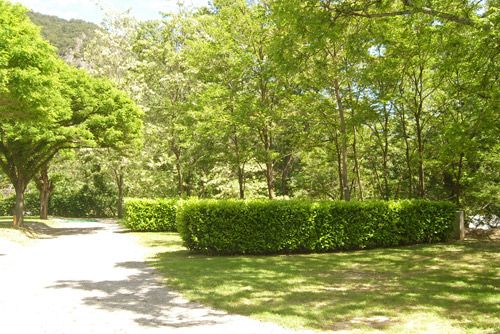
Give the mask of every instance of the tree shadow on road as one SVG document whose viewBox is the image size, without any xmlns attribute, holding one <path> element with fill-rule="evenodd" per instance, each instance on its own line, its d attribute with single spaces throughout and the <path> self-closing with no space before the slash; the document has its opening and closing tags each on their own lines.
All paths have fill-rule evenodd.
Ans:
<svg viewBox="0 0 500 334">
<path fill-rule="evenodd" d="M 87 305 L 109 311 L 128 311 L 134 313 L 135 317 L 134 321 L 144 327 L 169 327 L 176 328 L 212 325 L 224 323 L 226 314 L 222 312 L 208 309 L 199 304 L 188 302 L 174 292 L 170 291 L 164 286 L 156 272 L 143 262 L 124 262 L 116 264 L 118 268 L 134 270 L 133 274 L 122 280 L 108 280 L 100 281 L 82 280 L 58 281 L 56 285 L 49 287 L 59 289 L 75 289 L 89 291 L 89 296 L 84 298 L 83 302 Z"/>
<path fill-rule="evenodd" d="M 89 234 L 97 233 L 96 232 L 103 229 L 103 227 L 71 227 L 51 226 L 45 223 L 33 221 L 26 221 L 21 228 L 15 229 L 20 232 L 28 238 L 33 239 L 50 239 L 62 236 Z M 10 221 L 0 221 L 0 228 L 9 229 L 9 230 L 13 229 Z"/>
</svg>

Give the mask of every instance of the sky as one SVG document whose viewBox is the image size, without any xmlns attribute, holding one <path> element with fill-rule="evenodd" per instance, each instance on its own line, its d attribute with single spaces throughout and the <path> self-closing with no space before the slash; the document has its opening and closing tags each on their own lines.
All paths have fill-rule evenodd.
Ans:
<svg viewBox="0 0 500 334">
<path fill-rule="evenodd" d="M 130 9 L 131 15 L 140 20 L 156 19 L 161 18 L 160 12 L 175 12 L 177 7 L 177 2 L 182 2 L 185 7 L 197 7 L 207 5 L 210 0 L 186 0 L 182 1 L 176 0 L 10 0 L 13 2 L 17 2 L 34 11 L 67 19 L 80 19 L 99 24 L 107 12 L 115 14 L 124 12 Z"/>
</svg>

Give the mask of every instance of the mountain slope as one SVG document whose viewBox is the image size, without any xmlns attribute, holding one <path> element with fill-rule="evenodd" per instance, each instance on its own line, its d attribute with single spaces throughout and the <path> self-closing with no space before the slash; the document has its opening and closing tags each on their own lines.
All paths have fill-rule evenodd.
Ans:
<svg viewBox="0 0 500 334">
<path fill-rule="evenodd" d="M 43 37 L 45 38 L 58 49 L 58 53 L 62 56 L 66 55 L 70 49 L 74 47 L 79 39 L 86 38 L 91 38 L 95 34 L 95 30 L 100 28 L 96 24 L 80 20 L 66 20 L 55 16 L 47 15 L 35 12 L 29 12 L 28 14 L 33 23 L 41 27 Z"/>
</svg>

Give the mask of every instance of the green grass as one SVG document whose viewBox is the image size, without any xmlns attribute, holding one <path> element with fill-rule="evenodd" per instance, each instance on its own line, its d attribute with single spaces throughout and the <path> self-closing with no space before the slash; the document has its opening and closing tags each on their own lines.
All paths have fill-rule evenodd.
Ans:
<svg viewBox="0 0 500 334">
<path fill-rule="evenodd" d="M 42 220 L 36 217 L 25 217 L 25 221 L 23 227 L 19 229 L 13 228 L 12 223 L 12 217 L 8 216 L 0 216 L 0 242 L 3 240 L 23 245 L 25 245 L 40 237 L 40 234 L 37 230 L 35 226 L 50 223 L 50 222 Z"/>
<path fill-rule="evenodd" d="M 64 223 L 53 221 L 55 220 L 43 220 L 38 217 L 33 217 L 29 216 L 25 218 L 22 228 L 14 228 L 12 224 L 13 217 L 7 216 L 0 216 L 0 241 L 6 241 L 22 245 L 26 245 L 38 239 L 44 239 L 53 237 L 59 231 L 64 231 Z M 68 221 L 79 221 L 75 219 L 64 219 Z"/>
<path fill-rule="evenodd" d="M 157 254 L 150 260 L 164 275 L 168 284 L 182 292 L 189 299 L 237 314 L 247 315 L 261 320 L 275 322 L 287 327 L 323 330 L 345 330 L 354 333 L 499 333 L 500 293 L 500 270 L 499 241 L 468 241 L 459 243 L 430 245 L 336 253 L 286 256 L 270 256 L 218 257 L 194 255 L 185 250 L 178 235 L 173 233 L 142 233 L 136 235 Z"/>
</svg>

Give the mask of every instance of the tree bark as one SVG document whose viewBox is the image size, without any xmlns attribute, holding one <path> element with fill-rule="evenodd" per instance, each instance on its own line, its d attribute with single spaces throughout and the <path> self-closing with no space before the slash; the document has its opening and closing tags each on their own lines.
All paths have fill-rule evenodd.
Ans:
<svg viewBox="0 0 500 334">
<path fill-rule="evenodd" d="M 291 172 L 293 161 L 294 159 L 293 154 L 287 154 L 284 159 L 284 166 L 281 175 L 281 195 L 286 196 L 290 195 L 289 194 L 289 188 L 288 184 L 289 176 Z"/>
<path fill-rule="evenodd" d="M 180 158 L 180 154 L 179 150 L 175 149 L 174 152 L 176 159 L 175 166 L 177 174 L 177 179 L 178 197 L 182 197 L 184 193 L 184 183 L 182 169 Z"/>
<path fill-rule="evenodd" d="M 341 139 L 340 151 L 341 155 L 342 171 L 343 197 L 344 200 L 349 201 L 350 199 L 350 192 L 348 178 L 347 150 L 347 135 L 345 117 L 345 112 L 340 90 L 339 82 L 336 78 L 333 83 L 334 85 L 334 89 L 337 105 L 340 123 Z"/>
<path fill-rule="evenodd" d="M 342 200 L 344 198 L 344 194 L 343 190 L 344 188 L 343 184 L 342 171 L 342 159 L 340 150 L 340 146 L 338 138 L 337 131 L 335 131 L 335 134 L 334 139 L 336 152 L 337 158 L 337 169 L 339 184 L 339 198 Z"/>
<path fill-rule="evenodd" d="M 239 164 L 237 173 L 238 175 L 239 193 L 239 198 L 242 199 L 246 198 L 245 197 L 245 186 L 244 169 L 245 168 L 240 165 Z"/>
<path fill-rule="evenodd" d="M 275 198 L 274 185 L 274 167 L 272 162 L 266 162 L 266 177 L 268 192 L 268 197 L 269 199 L 273 199 Z"/>
<path fill-rule="evenodd" d="M 357 134 L 356 127 L 353 127 L 353 154 L 355 165 L 356 175 L 358 186 L 359 193 L 359 197 L 362 201 L 363 199 L 363 188 L 360 173 L 360 167 L 358 158 L 357 153 Z"/>
<path fill-rule="evenodd" d="M 409 181 L 408 190 L 408 197 L 412 198 L 413 194 L 413 177 L 411 165 L 410 148 L 409 141 L 406 124 L 406 119 L 404 110 L 401 110 L 400 116 L 403 133 L 404 140 L 405 146 L 405 156 L 406 164 L 408 175 L 408 183 Z"/>
<path fill-rule="evenodd" d="M 124 214 L 124 177 L 122 172 L 120 171 L 116 176 L 117 187 L 118 191 L 118 195 L 117 212 L 118 218 L 123 218 Z"/>
<path fill-rule="evenodd" d="M 42 166 L 42 168 L 38 179 L 34 179 L 37 181 L 36 184 L 40 194 L 40 219 L 47 220 L 48 218 L 49 202 L 51 194 L 54 188 L 53 182 L 50 181 L 48 173 L 48 165 Z"/>
<path fill-rule="evenodd" d="M 16 194 L 16 201 L 15 205 L 13 221 L 13 225 L 16 227 L 20 227 L 23 225 L 24 219 L 24 194 L 26 189 L 27 183 L 22 177 L 23 176 L 19 175 L 18 178 L 15 188 Z"/>
</svg>

